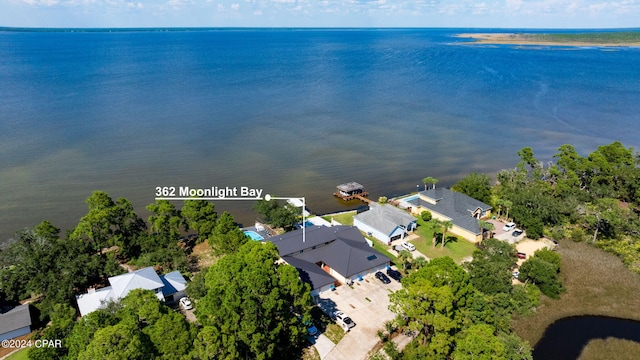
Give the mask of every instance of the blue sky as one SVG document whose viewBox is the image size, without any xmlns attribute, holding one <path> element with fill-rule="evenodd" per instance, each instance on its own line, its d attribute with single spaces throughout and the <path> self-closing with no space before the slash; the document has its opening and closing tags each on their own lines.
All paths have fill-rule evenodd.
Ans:
<svg viewBox="0 0 640 360">
<path fill-rule="evenodd" d="M 607 28 L 640 27 L 640 0 L 0 0 L 0 26 L 23 27 L 477 27 L 500 28 Z"/>
</svg>

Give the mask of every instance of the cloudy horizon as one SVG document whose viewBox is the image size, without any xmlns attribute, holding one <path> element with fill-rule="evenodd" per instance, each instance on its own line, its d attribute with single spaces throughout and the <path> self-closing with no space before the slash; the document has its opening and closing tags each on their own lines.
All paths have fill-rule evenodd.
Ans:
<svg viewBox="0 0 640 360">
<path fill-rule="evenodd" d="M 217 0 L 5 0 L 0 3 L 0 26 L 11 27 L 75 27 L 79 28 L 98 27 L 116 28 L 149 27 L 394 27 L 537 28 L 639 28 L 640 10 L 640 0 L 605 1 L 601 0 L 488 0 L 482 1 L 460 0 Z"/>
</svg>

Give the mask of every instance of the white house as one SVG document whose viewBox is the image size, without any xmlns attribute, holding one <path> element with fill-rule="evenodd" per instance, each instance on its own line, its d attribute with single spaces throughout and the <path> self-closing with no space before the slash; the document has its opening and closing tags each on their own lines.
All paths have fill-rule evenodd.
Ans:
<svg viewBox="0 0 640 360">
<path fill-rule="evenodd" d="M 136 271 L 108 278 L 110 286 L 100 289 L 90 289 L 88 293 L 80 295 L 76 297 L 78 307 L 82 316 L 101 308 L 104 304 L 110 301 L 116 301 L 124 297 L 131 291 L 135 289 L 141 289 L 154 291 L 158 299 L 162 301 L 178 299 L 175 294 L 180 292 L 184 293 L 186 286 L 186 281 L 179 272 L 176 271 L 163 276 L 162 278 L 158 276 L 152 267 L 147 267 Z"/>
<path fill-rule="evenodd" d="M 370 235 L 383 242 L 389 244 L 395 240 L 404 238 L 408 232 L 415 230 L 417 222 L 415 217 L 396 207 L 389 204 L 380 205 L 375 203 L 370 203 L 370 209 L 354 216 L 354 225 L 363 232 Z"/>
</svg>

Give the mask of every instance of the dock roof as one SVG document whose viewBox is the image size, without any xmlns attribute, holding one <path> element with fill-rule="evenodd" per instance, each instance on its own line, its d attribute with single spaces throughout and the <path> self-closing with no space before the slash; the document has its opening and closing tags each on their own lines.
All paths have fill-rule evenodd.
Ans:
<svg viewBox="0 0 640 360">
<path fill-rule="evenodd" d="M 338 190 L 346 192 L 352 192 L 350 191 L 360 190 L 364 189 L 363 185 L 360 184 L 356 182 L 351 182 L 347 183 L 341 184 L 337 186 Z"/>
</svg>

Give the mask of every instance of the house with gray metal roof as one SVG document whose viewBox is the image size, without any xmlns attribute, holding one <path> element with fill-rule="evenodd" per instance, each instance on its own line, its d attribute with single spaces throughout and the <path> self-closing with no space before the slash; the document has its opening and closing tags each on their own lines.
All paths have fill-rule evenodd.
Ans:
<svg viewBox="0 0 640 360">
<path fill-rule="evenodd" d="M 318 226 L 306 227 L 305 241 L 303 242 L 302 229 L 265 239 L 274 243 L 277 247 L 281 258 L 289 264 L 297 268 L 302 280 L 310 284 L 312 288 L 312 296 L 316 297 L 321 293 L 332 289 L 339 283 L 344 284 L 360 280 L 365 276 L 384 269 L 390 264 L 390 259 L 370 246 L 356 227 L 350 226 L 336 226 L 332 227 Z"/>
<path fill-rule="evenodd" d="M 478 223 L 478 220 L 489 217 L 491 214 L 492 207 L 480 201 L 470 197 L 462 193 L 446 189 L 441 188 L 437 189 L 429 189 L 425 191 L 421 191 L 416 195 L 401 200 L 400 206 L 404 208 L 410 208 L 412 213 L 418 215 L 426 210 L 431 212 L 434 218 L 444 221 L 451 221 L 453 225 L 450 232 L 460 236 L 472 242 L 478 242 L 482 240 L 482 231 Z"/>
<path fill-rule="evenodd" d="M 394 240 L 403 239 L 407 234 L 415 229 L 417 225 L 417 219 L 413 216 L 404 211 L 392 205 L 388 204 L 381 205 L 376 203 L 370 203 L 368 210 L 354 216 L 354 226 L 358 227 L 363 232 L 387 244 Z"/>
<path fill-rule="evenodd" d="M 0 341 L 12 339 L 24 335 L 31 333 L 31 324 L 32 326 L 31 316 L 28 304 L 15 307 L 4 313 L 0 314 Z"/>
<path fill-rule="evenodd" d="M 108 280 L 111 286 L 99 289 L 89 289 L 88 293 L 80 295 L 76 298 L 81 317 L 100 308 L 106 303 L 110 301 L 117 301 L 123 298 L 131 291 L 135 289 L 153 290 L 157 297 L 160 301 L 173 300 L 177 299 L 176 293 L 184 292 L 186 285 L 186 281 L 178 271 L 170 273 L 162 277 L 158 276 L 153 267 L 147 267 L 139 270 L 108 278 Z"/>
</svg>

